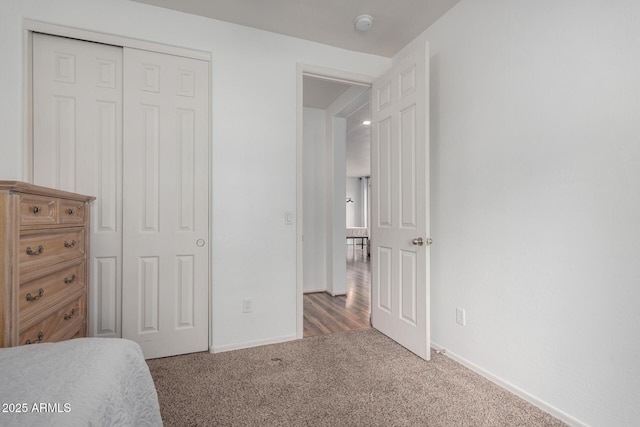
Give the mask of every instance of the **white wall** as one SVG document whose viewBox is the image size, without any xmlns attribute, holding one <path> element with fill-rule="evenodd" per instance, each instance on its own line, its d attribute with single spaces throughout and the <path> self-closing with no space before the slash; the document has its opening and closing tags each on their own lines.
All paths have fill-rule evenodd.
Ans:
<svg viewBox="0 0 640 427">
<path fill-rule="evenodd" d="M 640 423 L 640 24 L 640 2 L 633 0 L 596 1 L 572 0 L 463 0 L 420 37 L 431 44 L 431 91 L 432 273 L 432 340 L 452 354 L 581 422 L 595 426 L 631 426 Z M 466 309 L 467 325 L 463 327 L 455 323 L 456 306 Z"/>
<path fill-rule="evenodd" d="M 352 86 L 327 107 L 326 134 L 333 137 L 327 141 L 327 175 L 326 199 L 329 210 L 327 217 L 327 291 L 334 296 L 346 294 L 346 217 L 344 209 L 344 204 L 346 200 L 346 165 L 347 115 L 362 105 L 362 96 L 368 97 L 368 87 Z"/>
<path fill-rule="evenodd" d="M 296 66 L 298 62 L 368 75 L 380 75 L 389 67 L 390 59 L 366 55 L 124 0 L 4 0 L 0 6 L 0 55 L 3 60 L 0 78 L 0 118 L 0 178 L 20 180 L 23 176 L 23 42 L 22 23 L 24 18 L 212 52 L 212 84 L 213 218 L 212 267 L 213 347 L 222 350 L 296 337 L 296 259 L 295 226 L 285 226 L 284 211 L 296 211 Z M 254 298 L 253 314 L 242 314 L 242 298 Z"/>
<path fill-rule="evenodd" d="M 327 144 L 328 150 L 328 158 L 333 160 L 328 162 L 329 168 L 327 172 L 327 205 L 330 209 L 327 218 L 327 274 L 328 279 L 327 290 L 333 296 L 346 294 L 346 248 L 345 244 L 346 226 L 346 218 L 344 210 L 344 203 L 346 196 L 346 118 L 336 117 L 330 107 L 327 111 L 327 134 L 332 135 L 332 141 Z"/>
<path fill-rule="evenodd" d="M 356 177 L 346 177 L 346 197 L 352 199 L 354 203 L 346 203 L 346 227 L 364 227 L 363 218 L 363 188 L 361 179 Z M 349 243 L 354 243 L 352 239 Z"/>
<path fill-rule="evenodd" d="M 303 288 L 304 292 L 312 292 L 325 291 L 327 286 L 326 276 L 326 218 L 327 214 L 326 193 L 326 123 L 326 110 L 311 108 L 304 108 L 303 113 L 303 179 L 304 251 Z"/>
</svg>

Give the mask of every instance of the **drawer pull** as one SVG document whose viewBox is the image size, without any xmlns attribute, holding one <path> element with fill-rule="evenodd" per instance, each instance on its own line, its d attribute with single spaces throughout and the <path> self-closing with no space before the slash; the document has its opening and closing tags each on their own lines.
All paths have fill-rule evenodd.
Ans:
<svg viewBox="0 0 640 427">
<path fill-rule="evenodd" d="M 70 216 L 75 214 L 75 210 L 73 208 L 69 208 L 71 209 L 67 209 L 69 210 L 67 211 Z"/>
<path fill-rule="evenodd" d="M 38 250 L 34 252 L 31 248 L 32 247 L 27 247 L 26 250 L 26 254 L 29 255 L 36 256 L 42 254 L 44 250 L 44 246 L 40 245 L 38 246 Z"/>
<path fill-rule="evenodd" d="M 36 301 L 41 298 L 44 294 L 44 290 L 41 288 L 40 288 L 37 295 L 35 297 L 33 296 L 29 293 L 26 295 L 26 301 L 30 302 L 32 301 Z"/>
<path fill-rule="evenodd" d="M 77 278 L 76 274 L 72 274 L 71 278 L 64 277 L 64 283 L 66 284 L 70 284 L 74 282 Z"/>
<path fill-rule="evenodd" d="M 38 338 L 37 340 L 32 342 L 29 338 L 25 343 L 26 344 L 35 344 L 39 343 L 43 340 L 44 336 L 43 332 L 41 330 L 38 334 Z"/>
<path fill-rule="evenodd" d="M 66 241 L 64 242 L 64 246 L 67 248 L 71 248 L 75 247 L 76 243 L 75 239 L 70 242 Z"/>
<path fill-rule="evenodd" d="M 40 213 L 42 209 L 40 206 L 34 206 L 33 209 L 33 213 L 36 214 Z"/>
<path fill-rule="evenodd" d="M 75 308 L 73 308 L 70 314 L 66 314 L 64 315 L 64 319 L 65 321 L 69 320 L 77 314 Z"/>
</svg>

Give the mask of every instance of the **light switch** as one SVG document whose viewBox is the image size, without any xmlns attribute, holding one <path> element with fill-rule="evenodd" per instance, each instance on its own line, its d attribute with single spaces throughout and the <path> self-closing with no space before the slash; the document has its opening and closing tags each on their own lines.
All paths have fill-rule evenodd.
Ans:
<svg viewBox="0 0 640 427">
<path fill-rule="evenodd" d="M 293 225 L 295 222 L 295 217 L 293 212 L 289 211 L 285 211 L 285 225 Z"/>
</svg>

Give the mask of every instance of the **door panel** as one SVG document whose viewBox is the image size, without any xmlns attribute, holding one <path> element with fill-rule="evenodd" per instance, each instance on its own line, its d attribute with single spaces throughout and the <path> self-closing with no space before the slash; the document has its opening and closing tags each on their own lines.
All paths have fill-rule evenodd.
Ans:
<svg viewBox="0 0 640 427">
<path fill-rule="evenodd" d="M 33 131 L 34 135 L 33 166 L 34 183 L 55 188 L 96 196 L 96 200 L 92 205 L 90 306 L 89 311 L 89 335 L 96 336 L 117 337 L 121 335 L 120 324 L 121 315 L 120 308 L 122 244 L 121 182 L 122 148 L 122 48 L 36 33 L 33 36 Z"/>
<path fill-rule="evenodd" d="M 208 350 L 208 234 L 208 117 L 209 113 L 208 62 L 133 49 L 125 48 L 125 117 L 132 119 L 125 124 L 124 203 L 125 226 L 123 280 L 123 337 L 135 340 L 140 344 L 146 357 L 151 358 Z"/>
<path fill-rule="evenodd" d="M 372 323 L 374 327 L 398 342 L 424 359 L 430 359 L 429 316 L 429 191 L 428 70 L 428 58 L 426 46 L 418 49 L 393 66 L 391 70 L 374 83 L 372 93 L 372 222 L 371 256 L 372 260 Z M 422 237 L 423 245 L 413 241 Z"/>
</svg>

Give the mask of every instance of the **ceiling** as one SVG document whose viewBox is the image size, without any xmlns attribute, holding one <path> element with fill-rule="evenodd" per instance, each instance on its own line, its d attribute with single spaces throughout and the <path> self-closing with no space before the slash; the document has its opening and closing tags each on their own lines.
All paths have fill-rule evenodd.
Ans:
<svg viewBox="0 0 640 427">
<path fill-rule="evenodd" d="M 352 106 L 341 112 L 346 120 L 346 151 L 345 156 L 347 177 L 361 177 L 370 175 L 370 126 L 362 123 L 365 119 L 370 121 L 369 88 L 366 92 L 352 93 L 355 98 Z M 323 79 L 305 75 L 303 79 L 303 106 L 325 110 L 344 93 L 354 86 L 349 84 Z M 360 85 L 354 87 L 364 90 Z"/>
<path fill-rule="evenodd" d="M 355 51 L 389 57 L 393 56 L 456 4 L 460 0 L 132 0 L 139 2 L 264 30 Z M 367 104 L 347 117 L 347 176 L 369 176 L 369 139 L 370 129 L 362 124 L 362 120 L 369 117 L 369 105 Z M 325 109 L 351 86 L 305 76 L 303 90 L 305 107 Z M 354 24 L 355 17 L 366 13 L 373 17 L 373 27 L 365 32 L 356 31 Z"/>
<path fill-rule="evenodd" d="M 455 5 L 460 0 L 132 0 L 139 2 L 203 16 L 308 40 L 350 50 L 391 57 Z M 358 32 L 354 26 L 354 19 L 361 14 L 370 14 L 373 18 L 373 27 L 366 32 Z"/>
<path fill-rule="evenodd" d="M 370 120 L 370 104 L 366 103 L 359 109 L 346 118 L 347 123 L 346 150 L 346 177 L 357 177 L 370 176 L 370 125 L 363 125 L 363 120 Z"/>
<path fill-rule="evenodd" d="M 305 75 L 303 79 L 303 105 L 306 107 L 321 109 L 326 109 L 331 104 L 351 86 L 350 84 L 337 82 Z"/>
</svg>

